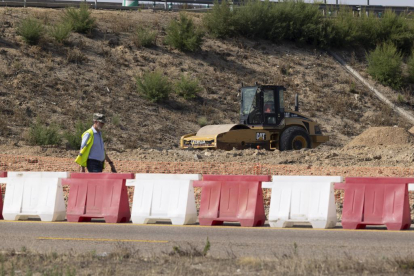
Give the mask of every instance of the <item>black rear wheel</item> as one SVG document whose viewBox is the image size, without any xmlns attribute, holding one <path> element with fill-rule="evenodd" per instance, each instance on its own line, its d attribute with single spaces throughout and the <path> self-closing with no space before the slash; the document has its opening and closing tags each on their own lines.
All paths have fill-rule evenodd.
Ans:
<svg viewBox="0 0 414 276">
<path fill-rule="evenodd" d="M 279 150 L 283 151 L 286 150 L 299 150 L 303 148 L 311 148 L 311 140 L 309 135 L 302 127 L 296 126 L 292 126 L 285 130 L 282 134 L 280 140 L 280 146 Z"/>
</svg>

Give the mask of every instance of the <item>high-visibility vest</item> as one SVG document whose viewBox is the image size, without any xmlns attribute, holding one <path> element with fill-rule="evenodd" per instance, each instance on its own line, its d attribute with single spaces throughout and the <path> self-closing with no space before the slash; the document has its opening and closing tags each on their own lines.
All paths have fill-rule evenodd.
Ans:
<svg viewBox="0 0 414 276">
<path fill-rule="evenodd" d="M 92 129 L 89 129 L 82 134 L 82 138 L 87 133 L 89 133 L 89 138 L 87 142 L 85 147 L 81 149 L 79 154 L 75 160 L 76 163 L 83 167 L 87 167 L 87 162 L 91 148 L 93 144 L 94 140 L 94 134 Z M 104 169 L 105 165 L 103 162 L 103 167 Z"/>
</svg>

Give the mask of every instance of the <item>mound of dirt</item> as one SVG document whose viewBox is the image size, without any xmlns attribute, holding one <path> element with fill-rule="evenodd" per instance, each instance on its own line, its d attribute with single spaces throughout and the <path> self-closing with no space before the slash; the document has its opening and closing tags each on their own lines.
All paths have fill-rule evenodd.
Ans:
<svg viewBox="0 0 414 276">
<path fill-rule="evenodd" d="M 401 145 L 410 144 L 410 145 L 414 144 L 414 138 L 412 134 L 404 128 L 394 127 L 372 127 L 367 130 L 355 138 L 348 144 L 344 148 L 349 148 L 357 146 L 364 146 L 369 147 L 384 146 Z"/>
</svg>

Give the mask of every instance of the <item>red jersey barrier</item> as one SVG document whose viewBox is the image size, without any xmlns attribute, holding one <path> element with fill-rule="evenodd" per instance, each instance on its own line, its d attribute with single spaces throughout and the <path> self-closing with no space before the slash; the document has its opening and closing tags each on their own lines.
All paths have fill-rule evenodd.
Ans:
<svg viewBox="0 0 414 276">
<path fill-rule="evenodd" d="M 131 216 L 126 185 L 126 179 L 134 179 L 134 174 L 93 173 L 73 173 L 70 179 L 62 179 L 62 185 L 70 185 L 67 210 L 67 220 L 70 222 L 78 222 L 91 221 L 92 218 L 104 218 L 107 223 L 129 222 Z"/>
<path fill-rule="evenodd" d="M 2 216 L 3 209 L 3 205 L 2 192 L 1 185 L 0 188 L 0 219 L 3 219 L 3 214 Z M 7 172 L 0 172 L 0 177 L 2 178 L 7 177 Z M 0 182 L 1 184 L 1 179 Z"/>
<path fill-rule="evenodd" d="M 240 176 L 218 175 L 204 175 L 202 181 L 194 181 L 193 184 L 196 187 L 202 187 L 200 208 L 199 213 L 199 221 L 200 225 L 221 225 L 225 221 L 236 222 L 240 222 L 241 226 L 246 227 L 260 226 L 264 225 L 265 217 L 262 186 L 262 182 L 271 180 L 271 176 Z"/>
<path fill-rule="evenodd" d="M 345 190 L 342 215 L 342 227 L 345 229 L 364 229 L 366 225 L 386 225 L 388 230 L 402 230 L 409 229 L 411 224 L 408 190 L 408 183 L 414 183 L 414 178 L 373 177 L 347 177 L 344 183 L 336 183 L 335 188 Z"/>
</svg>

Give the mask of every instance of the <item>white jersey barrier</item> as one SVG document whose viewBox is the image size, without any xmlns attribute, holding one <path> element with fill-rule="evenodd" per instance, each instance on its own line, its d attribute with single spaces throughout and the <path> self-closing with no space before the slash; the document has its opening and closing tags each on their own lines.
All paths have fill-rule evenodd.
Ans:
<svg viewBox="0 0 414 276">
<path fill-rule="evenodd" d="M 8 172 L 6 181 L 7 186 L 6 191 L 3 210 L 3 216 L 5 220 L 15 220 L 40 217 L 41 221 L 48 221 L 65 220 L 66 210 L 64 201 L 63 190 L 61 179 L 70 177 L 70 173 L 64 172 Z"/>
<path fill-rule="evenodd" d="M 194 195 L 193 180 L 200 180 L 202 175 L 196 174 L 136 174 L 134 179 L 127 179 L 126 186 L 135 186 L 131 218 L 132 222 L 139 224 L 155 223 L 156 221 L 170 219 L 173 225 L 195 224 L 197 219 L 197 214 Z"/>
<path fill-rule="evenodd" d="M 322 229 L 335 227 L 337 220 L 334 193 L 334 183 L 342 182 L 342 177 L 338 176 L 273 176 L 272 182 L 262 182 L 262 188 L 272 188 L 269 216 L 268 220 L 271 227 L 292 227 L 295 223 L 302 222 L 310 222 L 313 228 L 322 228 Z"/>
</svg>

